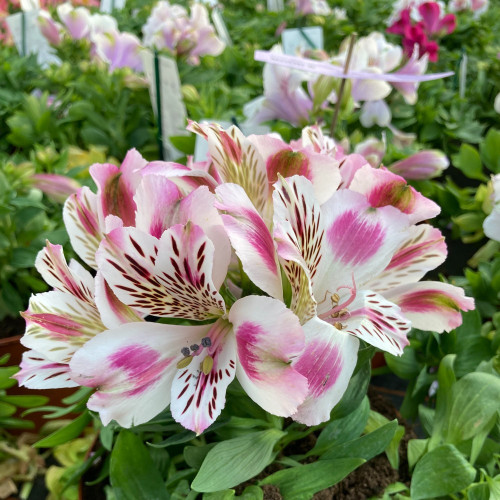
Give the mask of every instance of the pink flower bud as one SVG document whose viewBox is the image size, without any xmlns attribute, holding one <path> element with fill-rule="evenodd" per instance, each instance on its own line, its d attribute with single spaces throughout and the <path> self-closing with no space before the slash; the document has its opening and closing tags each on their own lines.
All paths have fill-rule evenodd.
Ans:
<svg viewBox="0 0 500 500">
<path fill-rule="evenodd" d="M 52 46 L 57 46 L 61 43 L 61 25 L 53 20 L 49 12 L 41 9 L 38 19 L 38 23 L 40 30 L 42 34 Z"/>
<path fill-rule="evenodd" d="M 33 186 L 41 190 L 51 199 L 62 204 L 71 194 L 78 192 L 77 191 L 81 186 L 76 180 L 62 175 L 52 174 L 35 174 L 32 178 Z"/>
<path fill-rule="evenodd" d="M 442 171 L 449 166 L 449 160 L 440 150 L 425 150 L 414 154 L 405 159 L 399 161 L 391 165 L 389 169 L 393 172 L 403 177 L 408 180 L 423 180 L 432 178 L 440 175 Z"/>
</svg>

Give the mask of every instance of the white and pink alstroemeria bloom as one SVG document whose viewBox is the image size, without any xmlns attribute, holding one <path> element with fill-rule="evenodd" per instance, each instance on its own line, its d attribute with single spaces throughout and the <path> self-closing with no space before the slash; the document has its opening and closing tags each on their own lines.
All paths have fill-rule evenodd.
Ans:
<svg viewBox="0 0 500 500">
<path fill-rule="evenodd" d="M 219 55 L 225 49 L 225 44 L 217 37 L 214 27 L 211 25 L 206 7 L 199 2 L 192 5 L 190 18 L 184 7 L 164 1 L 160 1 L 156 4 L 143 28 L 144 46 L 168 49 L 173 55 L 185 56 L 190 64 L 199 64 L 199 57 L 205 55 Z"/>
<path fill-rule="evenodd" d="M 484 232 L 487 237 L 496 241 L 500 241 L 500 173 L 492 177 L 492 182 L 493 192 L 492 194 L 493 208 L 491 212 L 484 221 L 483 226 Z"/>
<path fill-rule="evenodd" d="M 95 45 L 97 55 L 103 60 L 109 64 L 109 70 L 113 71 L 118 68 L 128 67 L 138 72 L 142 71 L 142 61 L 140 55 L 142 48 L 140 40 L 134 35 L 130 33 L 115 30 L 104 33 L 96 34 L 92 37 Z"/>
<path fill-rule="evenodd" d="M 98 188 L 97 194 L 92 192 L 88 187 L 84 187 L 66 201 L 63 212 L 64 221 L 72 246 L 82 260 L 96 270 L 95 254 L 106 230 L 106 219 L 111 216 L 120 220 L 123 226 L 135 226 L 135 215 L 137 206 L 134 200 L 135 192 L 142 178 L 141 172 L 147 164 L 146 160 L 133 148 L 127 154 L 120 167 L 110 164 L 95 164 L 90 167 L 90 173 Z"/>
<path fill-rule="evenodd" d="M 30 300 L 28 309 L 22 314 L 26 321 L 26 331 L 21 340 L 22 344 L 32 350 L 24 353 L 20 371 L 16 376 L 20 384 L 30 388 L 42 388 L 73 387 L 77 385 L 71 377 L 69 363 L 75 352 L 88 341 L 108 328 L 128 322 L 142 321 L 142 318 L 131 309 L 119 302 L 99 273 L 95 278 L 76 261 L 67 264 L 61 246 L 48 243 L 46 247 L 38 253 L 35 266 L 46 282 L 53 287 L 52 291 L 33 295 Z"/>
<path fill-rule="evenodd" d="M 424 180 L 439 176 L 449 165 L 449 161 L 445 154 L 438 150 L 425 150 L 414 154 L 402 160 L 397 161 L 389 166 L 389 169 L 393 172 L 409 180 Z"/>
<path fill-rule="evenodd" d="M 263 72 L 263 83 L 264 91 L 263 95 L 265 98 L 262 102 L 259 110 L 252 116 L 251 123 L 259 124 L 270 120 L 281 119 L 286 121 L 295 126 L 305 126 L 309 121 L 309 115 L 313 108 L 313 100 L 303 88 L 302 83 L 309 78 L 305 73 L 287 67 L 274 64 L 265 64 Z M 281 46 L 274 46 L 271 51 L 275 53 L 282 53 Z"/>
<path fill-rule="evenodd" d="M 304 348 L 304 334 L 298 318 L 279 300 L 268 297 L 248 296 L 238 300 L 228 310 L 219 290 L 227 272 L 228 262 L 216 249 L 216 236 L 209 237 L 199 225 L 190 223 L 172 225 L 158 238 L 135 228 L 116 228 L 106 235 L 97 256 L 100 271 L 113 291 L 124 304 L 147 315 L 195 320 L 213 320 L 210 324 L 199 326 L 179 326 L 151 323 L 126 325 L 105 332 L 88 343 L 72 358 L 71 367 L 79 384 L 99 388 L 88 402 L 89 408 L 99 412 L 104 423 L 114 420 L 127 427 L 149 421 L 169 404 L 173 417 L 185 427 L 201 434 L 219 415 L 224 405 L 226 388 L 235 376 L 252 399 L 268 411 L 280 416 L 292 416 L 307 394 L 307 379 L 290 365 Z"/>
<path fill-rule="evenodd" d="M 88 38 L 91 32 L 91 13 L 84 7 L 78 7 L 74 8 L 68 1 L 67 3 L 62 4 L 57 7 L 57 13 L 72 39 L 81 39 Z"/>
<path fill-rule="evenodd" d="M 49 12 L 45 10 L 40 10 L 38 18 L 38 25 L 42 34 L 52 46 L 57 46 L 60 44 L 62 39 L 61 34 L 63 29 L 60 23 L 57 23 L 51 16 Z"/>
<path fill-rule="evenodd" d="M 329 15 L 333 12 L 332 11 L 326 0 L 293 0 L 289 3 L 295 4 L 296 14 L 304 15 L 311 14 L 326 16 Z"/>
</svg>

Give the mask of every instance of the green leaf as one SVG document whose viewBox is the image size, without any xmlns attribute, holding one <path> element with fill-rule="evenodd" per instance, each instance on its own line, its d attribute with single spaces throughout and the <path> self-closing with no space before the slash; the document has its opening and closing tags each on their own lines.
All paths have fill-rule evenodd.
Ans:
<svg viewBox="0 0 500 500">
<path fill-rule="evenodd" d="M 422 367 L 416 357 L 416 351 L 410 347 L 407 347 L 401 356 L 397 356 L 387 353 L 383 353 L 387 364 L 391 371 L 401 378 L 408 380 L 417 377 Z"/>
<path fill-rule="evenodd" d="M 193 481 L 191 488 L 200 492 L 214 492 L 230 488 L 253 477 L 263 470 L 272 460 L 274 446 L 285 433 L 276 429 L 270 429 L 261 432 L 249 433 L 243 436 L 221 442 L 209 451 L 197 475 Z"/>
<path fill-rule="evenodd" d="M 355 411 L 345 417 L 329 422 L 319 435 L 315 445 L 307 454 L 307 456 L 316 455 L 321 455 L 327 450 L 333 446 L 340 443 L 352 440 L 360 436 L 364 429 L 369 418 L 370 410 L 368 399 L 366 395 L 362 402 Z"/>
<path fill-rule="evenodd" d="M 2 401 L 4 401 L 19 407 L 24 408 L 34 408 L 46 404 L 50 399 L 46 396 L 36 395 L 9 395 L 2 397 Z"/>
<path fill-rule="evenodd" d="M 330 448 L 320 459 L 355 458 L 362 458 L 365 460 L 369 460 L 383 452 L 388 447 L 392 440 L 398 427 L 397 419 L 392 421 L 357 439 L 338 444 Z"/>
<path fill-rule="evenodd" d="M 184 458 L 187 464 L 191 467 L 195 469 L 199 469 L 208 453 L 217 443 L 212 443 L 202 446 L 188 446 L 184 447 Z"/>
<path fill-rule="evenodd" d="M 477 484 L 472 484 L 467 490 L 467 500 L 490 500 L 490 490 L 487 483 L 481 483 Z"/>
<path fill-rule="evenodd" d="M 452 401 L 450 410 L 448 414 L 448 426 L 447 441 L 456 444 L 471 438 L 480 432 L 488 423 L 492 417 L 498 410 L 498 401 L 500 401 L 500 378 L 486 373 L 474 372 L 465 376 L 454 384 L 452 392 Z"/>
<path fill-rule="evenodd" d="M 0 390 L 5 389 L 12 387 L 17 384 L 17 379 L 10 378 L 19 371 L 19 367 L 12 366 L 10 367 L 0 367 Z"/>
<path fill-rule="evenodd" d="M 409 468 L 412 469 L 424 454 L 426 451 L 429 439 L 413 439 L 408 442 L 408 449 L 407 451 Z"/>
<path fill-rule="evenodd" d="M 310 500 L 314 493 L 330 487 L 339 482 L 351 472 L 365 462 L 360 458 L 344 458 L 346 459 L 323 460 L 313 463 L 276 472 L 270 476 L 261 481 L 258 485 L 270 484 L 277 485 L 280 489 L 282 496 L 287 500 Z"/>
<path fill-rule="evenodd" d="M 238 498 L 241 500 L 263 500 L 264 496 L 264 492 L 263 491 L 260 487 L 255 485 L 251 485 L 251 486 L 246 487 L 244 491 L 242 493 Z"/>
<path fill-rule="evenodd" d="M 233 490 L 223 490 L 225 491 L 220 491 L 212 493 L 204 493 L 202 499 L 205 500 L 230 500 L 234 498 L 235 498 L 235 491 Z"/>
<path fill-rule="evenodd" d="M 486 180 L 486 177 L 483 172 L 481 159 L 479 153 L 476 148 L 467 144 L 462 144 L 458 154 L 453 156 L 453 164 L 469 178 L 473 179 Z"/>
<path fill-rule="evenodd" d="M 331 420 L 342 418 L 348 415 L 358 408 L 366 394 L 370 380 L 371 369 L 370 368 L 370 362 L 366 361 L 360 368 L 351 379 L 346 390 L 339 403 L 333 408 L 331 415 Z"/>
<path fill-rule="evenodd" d="M 88 425 L 92 419 L 88 411 L 86 411 L 69 424 L 37 442 L 33 446 L 37 448 L 50 448 L 67 442 L 79 436 Z"/>
<path fill-rule="evenodd" d="M 117 500 L 121 500 L 156 499 L 161 500 L 169 498 L 164 482 L 159 472 L 155 467 L 151 457 L 146 447 L 140 437 L 130 431 L 122 430 L 118 436 L 111 455 L 110 470 L 110 480 Z"/>
<path fill-rule="evenodd" d="M 486 135 L 485 139 L 481 142 L 480 147 L 481 158 L 489 170 L 495 173 L 500 173 L 500 156 L 498 153 L 500 150 L 500 130 L 490 129 Z"/>
<path fill-rule="evenodd" d="M 0 401 L 0 418 L 6 417 L 10 417 L 12 415 L 16 412 L 16 408 L 15 406 L 10 404 L 3 401 Z"/>
<path fill-rule="evenodd" d="M 416 464 L 413 475 L 411 485 L 411 496 L 412 500 L 433 499 L 458 492 L 466 488 L 473 481 L 476 474 L 475 468 L 469 464 L 460 452 L 452 444 L 447 444 L 436 448 L 423 456 L 423 458 Z"/>
</svg>

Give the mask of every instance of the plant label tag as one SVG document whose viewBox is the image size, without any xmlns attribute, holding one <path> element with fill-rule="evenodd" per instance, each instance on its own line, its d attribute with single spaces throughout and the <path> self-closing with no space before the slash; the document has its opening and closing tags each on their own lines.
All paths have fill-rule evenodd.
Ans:
<svg viewBox="0 0 500 500">
<path fill-rule="evenodd" d="M 52 63 L 60 64 L 60 60 L 54 52 L 54 50 L 42 34 L 38 25 L 38 10 L 28 10 L 8 16 L 6 20 L 10 31 L 19 54 L 26 56 L 30 54 L 36 54 L 38 63 L 43 67 L 45 67 Z"/>
<path fill-rule="evenodd" d="M 209 149 L 207 140 L 203 137 L 199 135 L 196 135 L 195 143 L 194 158 L 194 162 L 203 162 L 208 160 Z M 227 121 L 223 121 L 208 119 L 204 119 L 199 122 L 202 123 L 208 124 L 215 123 L 225 129 L 229 128 L 233 124 Z"/>
<path fill-rule="evenodd" d="M 158 56 L 158 75 L 156 74 L 154 54 L 148 50 L 142 50 L 141 55 L 145 73 L 149 84 L 150 96 L 154 111 L 157 116 L 163 146 L 164 158 L 168 160 L 177 158 L 183 154 L 176 150 L 170 141 L 170 137 L 189 134 L 186 130 L 186 111 L 183 100 L 179 75 L 177 65 L 173 59 L 165 56 Z M 159 103 L 157 101 L 158 94 L 160 98 Z M 159 83 L 159 88 L 157 88 L 157 80 Z"/>
<path fill-rule="evenodd" d="M 301 53 L 306 50 L 323 49 L 323 28 L 318 26 L 316 27 L 285 29 L 282 34 L 282 45 L 284 54 L 289 55 L 297 55 L 297 53 Z"/>
<path fill-rule="evenodd" d="M 284 10 L 284 1 L 282 0 L 267 0 L 267 10 L 273 12 L 279 12 Z"/>
<path fill-rule="evenodd" d="M 231 39 L 221 12 L 217 7 L 212 10 L 212 20 L 215 28 L 217 32 L 219 38 L 228 46 L 232 46 L 232 41 Z"/>
<path fill-rule="evenodd" d="M 121 10 L 125 7 L 126 0 L 101 0 L 100 9 L 100 11 L 106 13 L 110 14 L 114 10 Z"/>
</svg>

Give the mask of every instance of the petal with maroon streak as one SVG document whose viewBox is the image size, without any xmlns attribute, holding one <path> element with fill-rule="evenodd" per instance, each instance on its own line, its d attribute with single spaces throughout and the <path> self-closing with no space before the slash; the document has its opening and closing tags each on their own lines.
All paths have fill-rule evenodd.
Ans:
<svg viewBox="0 0 500 500">
<path fill-rule="evenodd" d="M 66 292 L 82 300 L 94 304 L 94 281 L 91 274 L 75 261 L 72 264 L 73 270 L 68 267 L 61 245 L 53 245 L 47 241 L 46 247 L 38 253 L 35 263 L 36 268 L 46 282 L 55 289 Z"/>
<path fill-rule="evenodd" d="M 225 396 L 227 388 L 234 378 L 236 369 L 236 349 L 235 340 L 230 327 L 225 320 L 220 320 L 212 326 L 212 329 L 222 329 L 221 333 L 224 337 L 211 355 L 213 362 L 210 372 L 206 373 L 202 370 L 202 365 L 208 353 L 206 349 L 199 355 L 194 357 L 191 363 L 185 368 L 178 370 L 172 386 L 171 411 L 174 418 L 186 428 L 192 430 L 198 435 L 211 425 L 220 414 L 225 404 Z"/>
<path fill-rule="evenodd" d="M 424 281 L 400 286 L 383 292 L 384 296 L 400 306 L 404 316 L 411 320 L 413 327 L 421 329 L 440 333 L 444 331 L 448 332 L 461 325 L 462 321 L 461 311 L 466 311 L 474 309 L 474 299 L 466 297 L 463 289 L 449 284 L 440 282 Z"/>
<path fill-rule="evenodd" d="M 434 269 L 444 262 L 447 254 L 447 250 L 443 235 L 438 229 L 426 224 L 422 224 L 417 226 L 410 226 L 407 239 L 395 253 L 386 269 L 380 274 L 365 284 L 365 288 L 379 292 L 404 284 L 411 282 L 416 282 L 422 278 L 427 272 Z"/>
<path fill-rule="evenodd" d="M 221 217 L 232 244 L 243 266 L 244 271 L 255 284 L 271 296 L 281 300 L 282 294 L 281 274 L 273 239 L 264 221 L 255 208 L 241 186 L 226 183 L 217 188 L 216 193 L 218 200 L 215 207 L 224 212 Z"/>
<path fill-rule="evenodd" d="M 19 385 L 32 389 L 50 389 L 70 387 L 77 387 L 78 385 L 70 378 L 70 369 L 68 364 L 63 364 L 52 361 L 36 351 L 31 350 L 23 353 L 22 361 L 20 364 L 20 371 L 12 377 L 18 380 Z"/>
<path fill-rule="evenodd" d="M 102 322 L 96 307 L 67 293 L 55 291 L 33 295 L 30 300 L 28 310 L 22 313 L 27 325 L 26 332 L 20 341 L 24 346 L 37 351 L 52 360 L 63 363 L 68 363 L 75 351 L 91 338 L 106 329 Z"/>
<path fill-rule="evenodd" d="M 325 321 L 332 323 L 339 322 L 345 326 L 342 331 L 357 337 L 374 346 L 395 355 L 401 355 L 405 346 L 409 343 L 407 336 L 411 328 L 411 323 L 401 311 L 399 307 L 386 299 L 381 295 L 371 291 L 364 290 L 357 293 L 356 298 L 349 307 L 349 313 L 346 319 L 340 318 L 333 318 Z"/>
<path fill-rule="evenodd" d="M 98 268 L 94 257 L 96 253 L 103 236 L 103 228 L 99 220 L 97 196 L 86 187 L 82 187 L 76 194 L 70 196 L 64 204 L 63 215 L 64 222 L 73 248 L 84 262 L 94 269 Z"/>
<path fill-rule="evenodd" d="M 342 332 L 316 317 L 306 323 L 303 327 L 306 339 L 305 349 L 293 363 L 293 367 L 308 379 L 309 391 L 307 397 L 292 417 L 296 421 L 309 425 L 316 425 L 329 419 L 331 411 L 341 398 L 346 389 L 356 364 L 359 341 L 355 338 Z"/>
<path fill-rule="evenodd" d="M 170 402 L 171 385 L 177 370 L 176 364 L 182 357 L 180 350 L 200 340 L 207 330 L 207 326 L 178 326 L 153 323 L 130 323 L 102 333 L 86 344 L 74 356 L 70 365 L 74 378 L 80 385 L 98 388 L 88 401 L 88 408 L 98 412 L 104 425 L 114 420 L 124 427 L 131 427 L 148 421 L 162 411 Z"/>
<path fill-rule="evenodd" d="M 304 346 L 304 333 L 298 319 L 282 302 L 268 297 L 256 296 L 247 296 L 235 302 L 229 313 L 229 320 L 233 325 L 237 346 L 237 377 L 240 383 L 249 396 L 266 411 L 279 416 L 291 416 L 303 401 L 307 393 L 307 379 L 291 366 L 292 360 L 300 354 Z"/>
</svg>

